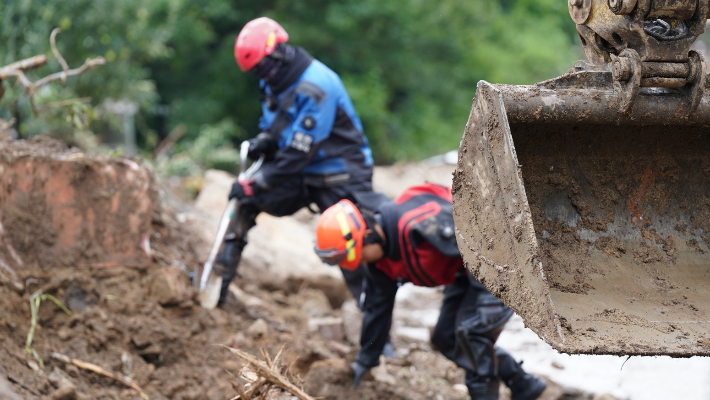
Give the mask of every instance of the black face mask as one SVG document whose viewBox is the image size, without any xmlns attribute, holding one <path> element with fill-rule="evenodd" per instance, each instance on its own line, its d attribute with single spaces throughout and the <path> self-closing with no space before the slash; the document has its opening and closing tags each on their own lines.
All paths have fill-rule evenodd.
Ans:
<svg viewBox="0 0 710 400">
<path fill-rule="evenodd" d="M 381 245 L 384 250 L 385 247 L 385 241 L 383 237 L 379 234 L 375 228 L 376 223 L 382 226 L 378 213 L 376 214 L 368 210 L 361 210 L 361 213 L 365 222 L 366 226 L 370 231 L 369 235 L 363 239 L 363 245 L 373 244 L 377 244 Z"/>
<path fill-rule="evenodd" d="M 288 66 L 295 56 L 295 48 L 285 43 L 279 43 L 276 47 L 271 55 L 265 57 L 251 70 L 259 79 L 263 79 L 267 85 L 275 85 L 283 78 L 288 70 Z"/>
</svg>

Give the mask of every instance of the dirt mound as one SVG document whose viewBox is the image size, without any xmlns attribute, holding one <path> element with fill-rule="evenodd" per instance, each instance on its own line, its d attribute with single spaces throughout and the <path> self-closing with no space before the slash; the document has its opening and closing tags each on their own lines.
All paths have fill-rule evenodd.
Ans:
<svg viewBox="0 0 710 400">
<path fill-rule="evenodd" d="M 151 218 L 159 205 L 151 174 L 132 160 L 119 158 L 103 158 L 89 157 L 80 152 L 67 150 L 61 143 L 50 139 L 35 139 L 31 141 L 0 142 L 0 240 L 4 245 L 0 247 L 0 258 L 13 267 L 46 269 L 69 264 L 101 267 L 114 266 L 146 266 L 150 261 L 149 234 Z"/>
</svg>

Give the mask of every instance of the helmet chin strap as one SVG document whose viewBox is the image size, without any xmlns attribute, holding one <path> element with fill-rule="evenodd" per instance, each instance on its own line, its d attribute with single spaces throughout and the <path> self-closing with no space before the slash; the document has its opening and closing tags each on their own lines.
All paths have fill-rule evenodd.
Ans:
<svg viewBox="0 0 710 400">
<path fill-rule="evenodd" d="M 272 54 L 263 58 L 252 70 L 257 77 L 264 80 L 266 84 L 271 85 L 277 84 L 286 74 L 289 65 L 295 56 L 295 48 L 292 46 L 285 43 L 279 43 L 274 50 Z"/>
</svg>

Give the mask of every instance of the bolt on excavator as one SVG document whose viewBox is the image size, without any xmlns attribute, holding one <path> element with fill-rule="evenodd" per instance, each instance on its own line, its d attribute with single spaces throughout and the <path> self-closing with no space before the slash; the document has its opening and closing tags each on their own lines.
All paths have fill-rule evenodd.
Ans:
<svg viewBox="0 0 710 400">
<path fill-rule="evenodd" d="M 710 9 L 710 0 L 568 0 L 568 7 L 588 60 L 578 62 L 562 76 L 530 86 L 479 83 L 460 149 L 453 185 L 454 216 L 458 242 L 467 267 L 475 277 L 523 318 L 527 326 L 560 352 L 572 354 L 659 355 L 682 357 L 710 354 L 710 104 L 710 84 L 703 55 L 690 47 L 705 29 Z"/>
</svg>

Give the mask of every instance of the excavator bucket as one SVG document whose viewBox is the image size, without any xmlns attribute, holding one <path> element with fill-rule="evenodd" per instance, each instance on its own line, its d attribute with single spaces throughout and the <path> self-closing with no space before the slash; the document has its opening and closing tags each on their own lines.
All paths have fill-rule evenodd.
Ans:
<svg viewBox="0 0 710 400">
<path fill-rule="evenodd" d="M 494 85 L 480 81 L 460 150 L 453 186 L 454 214 L 459 246 L 467 266 L 475 277 L 524 319 L 525 324 L 556 349 L 565 353 L 692 356 L 710 354 L 710 174 L 710 94 L 706 90 L 706 68 L 701 56 L 676 42 L 681 39 L 691 43 L 704 28 L 709 1 L 570 1 L 570 9 L 590 62 L 578 62 L 568 74 L 533 86 Z M 688 36 L 664 41 L 654 38 L 652 28 L 664 23 L 678 27 L 684 24 Z M 615 21 L 626 24 L 635 20 L 637 29 L 608 26 Z M 656 5 L 674 4 L 677 10 L 655 10 Z M 648 37 L 631 41 L 631 34 Z M 671 45 L 681 48 L 662 53 Z M 587 6 L 587 17 L 578 13 Z M 614 48 L 623 40 L 628 45 Z"/>
</svg>

